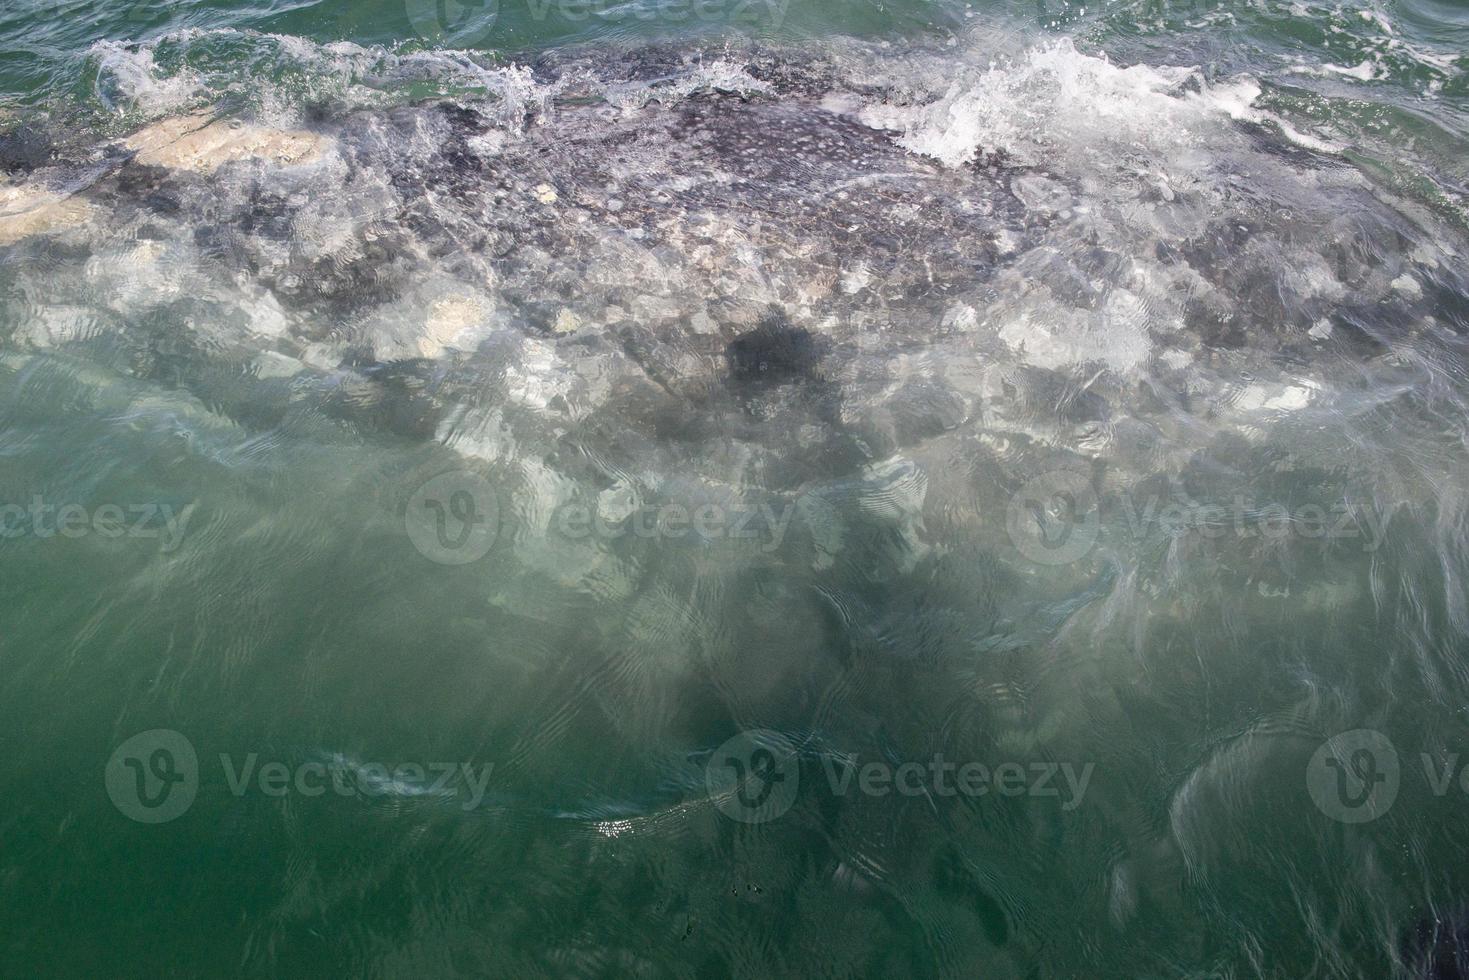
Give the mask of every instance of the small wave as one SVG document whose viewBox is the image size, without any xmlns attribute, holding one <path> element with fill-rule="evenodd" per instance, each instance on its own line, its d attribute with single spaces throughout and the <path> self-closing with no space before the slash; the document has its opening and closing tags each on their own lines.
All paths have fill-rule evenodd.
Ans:
<svg viewBox="0 0 1469 980">
<path fill-rule="evenodd" d="M 302 37 L 231 28 L 178 30 L 144 41 L 100 41 L 87 52 L 97 74 L 96 90 L 100 100 L 110 108 L 151 118 L 227 96 L 274 117 L 277 122 L 299 119 L 304 106 L 327 98 L 359 106 L 381 105 L 405 96 L 406 89 L 429 84 L 430 92 L 414 91 L 412 95 L 469 93 L 501 101 L 509 115 L 549 101 L 558 87 L 538 83 L 524 65 L 496 65 L 493 55 L 454 49 L 415 49 L 408 45 L 361 45 L 347 41 L 320 43 Z"/>
<path fill-rule="evenodd" d="M 1102 57 L 1083 54 L 1067 39 L 1033 48 L 1013 62 L 962 71 L 936 101 L 912 107 L 881 104 L 868 107 L 861 115 L 872 125 L 903 132 L 902 145 L 953 166 L 971 162 L 983 154 L 998 154 L 1025 165 L 1039 165 L 1061 156 L 1094 158 L 1099 146 L 1125 150 L 1136 146 L 1176 156 L 1201 145 L 1220 120 L 1256 117 L 1252 107 L 1260 93 L 1258 83 L 1246 76 L 1222 85 L 1207 85 L 1197 68 L 1138 65 L 1122 68 Z"/>
</svg>

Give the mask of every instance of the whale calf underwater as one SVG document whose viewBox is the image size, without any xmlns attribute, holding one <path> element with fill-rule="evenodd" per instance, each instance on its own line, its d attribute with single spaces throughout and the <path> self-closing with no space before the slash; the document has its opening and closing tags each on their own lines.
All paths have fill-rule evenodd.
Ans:
<svg viewBox="0 0 1469 980">
<path fill-rule="evenodd" d="M 265 739 L 308 758 L 494 760 L 494 814 L 449 813 L 422 793 L 342 816 L 260 802 L 268 914 L 244 954 L 252 969 L 321 966 L 305 932 L 333 934 L 394 874 L 416 879 L 434 915 L 396 960 L 496 969 L 769 975 L 812 971 L 839 949 L 849 972 L 997 976 L 1074 975 L 1098 957 L 1166 976 L 1174 963 L 1284 975 L 1349 975 L 1354 963 L 1420 974 L 1462 946 L 1452 915 L 1469 883 L 1442 862 L 1456 801 L 1413 784 L 1372 835 L 1351 836 L 1312 806 L 1301 774 L 1324 738 L 1349 727 L 1393 728 L 1405 760 L 1461 745 L 1465 639 L 1467 234 L 1462 215 L 1264 109 L 1258 82 L 1181 67 L 1122 67 L 1057 40 L 993 61 L 981 51 L 865 44 L 587 47 L 502 64 L 280 47 L 283 57 L 362 59 L 401 82 L 452 68 L 459 94 L 396 99 L 330 91 L 288 108 L 168 99 L 89 129 L 14 129 L 0 145 L 0 380 L 5 386 L 6 501 L 97 460 L 91 495 L 193 505 L 188 532 L 167 556 L 80 539 L 104 605 L 67 655 L 103 665 L 91 696 L 137 681 L 124 661 L 142 647 L 184 721 L 137 707 L 134 727 L 218 729 L 188 705 L 242 684 L 283 700 L 309 691 L 308 718 L 256 720 Z M 836 760 L 897 765 L 932 757 L 1096 770 L 1074 813 L 1046 797 L 837 794 L 820 777 Z M 725 820 L 702 780 L 715 746 L 747 729 L 784 732 L 804 790 L 758 835 Z M 496 488 L 497 535 L 484 558 L 458 568 L 427 562 L 404 533 L 404 510 L 423 483 L 446 471 L 474 473 Z M 46 579 L 72 557 L 7 540 L 9 575 Z M 48 617 L 34 600 L 17 610 L 12 650 L 43 650 Z M 318 834 L 344 829 L 381 863 L 311 853 Z M 730 906 L 780 938 L 753 948 L 718 917 Z M 589 933 L 507 896 L 578 904 Z M 490 873 L 494 889 L 425 856 L 440 845 Z M 383 711 L 387 735 L 353 735 L 351 710 Z M 1105 925 L 1062 944 L 1072 904 Z M 22 653 L 23 667 L 42 678 L 62 667 Z M 1388 896 L 1344 909 L 1340 893 Z M 133 845 L 168 865 L 158 838 Z M 701 508 L 736 519 L 695 525 Z M 550 868 L 515 861 L 544 848 Z M 231 812 L 202 791 L 196 809 Z"/>
</svg>

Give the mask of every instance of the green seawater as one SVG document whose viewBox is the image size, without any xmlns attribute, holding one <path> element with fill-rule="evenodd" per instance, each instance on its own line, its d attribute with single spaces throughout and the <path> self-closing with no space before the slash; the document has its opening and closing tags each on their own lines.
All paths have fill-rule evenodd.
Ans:
<svg viewBox="0 0 1469 980">
<path fill-rule="evenodd" d="M 0 976 L 1445 978 L 1469 976 L 1469 6 L 1454 0 L 139 0 L 8 0 L 0 9 L 0 775 Z"/>
</svg>

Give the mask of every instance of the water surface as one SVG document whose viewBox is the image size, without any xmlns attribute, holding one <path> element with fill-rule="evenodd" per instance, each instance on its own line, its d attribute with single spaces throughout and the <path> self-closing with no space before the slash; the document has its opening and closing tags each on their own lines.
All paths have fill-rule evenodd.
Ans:
<svg viewBox="0 0 1469 980">
<path fill-rule="evenodd" d="M 1469 14 L 1445 2 L 771 3 L 40 3 L 22 0 L 0 14 L 0 402 L 0 733 L 0 943 L 16 975 L 960 976 L 1459 977 L 1469 964 L 1466 793 L 1469 239 Z"/>
</svg>

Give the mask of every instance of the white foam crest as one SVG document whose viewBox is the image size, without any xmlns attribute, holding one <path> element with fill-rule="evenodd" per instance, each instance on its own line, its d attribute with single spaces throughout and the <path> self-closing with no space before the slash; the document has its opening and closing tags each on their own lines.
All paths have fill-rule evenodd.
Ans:
<svg viewBox="0 0 1469 980">
<path fill-rule="evenodd" d="M 104 41 L 94 44 L 88 54 L 97 63 L 99 96 L 112 107 L 157 115 L 236 89 L 249 96 L 276 126 L 289 125 L 298 115 L 293 105 L 328 90 L 351 103 L 370 106 L 382 104 L 395 84 L 430 80 L 446 92 L 479 91 L 499 101 L 508 119 L 519 119 L 528 110 L 547 107 L 562 86 L 558 83 L 540 84 L 524 65 L 492 65 L 483 54 L 460 50 L 417 50 L 342 42 L 321 44 L 296 36 L 227 28 L 178 30 L 144 41 Z M 254 73 L 262 48 L 273 49 L 276 69 L 301 73 L 307 78 L 280 85 L 241 75 L 242 66 Z M 157 63 L 158 52 L 187 51 L 197 66 L 171 70 Z M 220 55 L 217 49 L 227 48 L 237 52 L 242 44 L 245 52 Z M 128 103 L 117 106 L 113 91 Z"/>
<path fill-rule="evenodd" d="M 1124 68 L 1079 51 L 1066 39 L 1030 49 L 1010 63 L 961 72 L 935 102 L 917 106 L 876 105 L 865 108 L 860 117 L 871 126 L 902 131 L 901 145 L 955 167 L 972 161 L 981 154 L 1002 153 L 1017 163 L 1032 165 L 1054 162 L 1059 155 L 1083 154 L 1094 163 L 1099 148 L 1109 148 L 1124 156 L 1141 150 L 1161 156 L 1197 145 L 1203 133 L 1224 118 L 1253 118 L 1253 103 L 1260 93 L 1258 84 L 1246 76 L 1224 85 L 1208 85 L 1196 68 L 1140 65 Z"/>
<path fill-rule="evenodd" d="M 138 44 L 105 40 L 92 45 L 88 53 L 97 63 L 97 82 L 99 98 L 115 108 L 121 108 L 104 88 L 112 87 L 134 107 L 152 114 L 167 112 L 188 105 L 202 92 L 203 87 L 198 75 L 185 68 L 170 75 L 155 62 L 156 43 Z"/>
<path fill-rule="evenodd" d="M 721 58 L 710 62 L 700 64 L 687 74 L 674 79 L 657 82 L 622 82 L 603 85 L 602 90 L 607 102 L 626 111 L 636 109 L 653 102 L 665 103 L 680 101 L 694 94 L 715 92 L 745 96 L 773 91 L 770 84 L 750 75 L 745 65 Z"/>
</svg>

